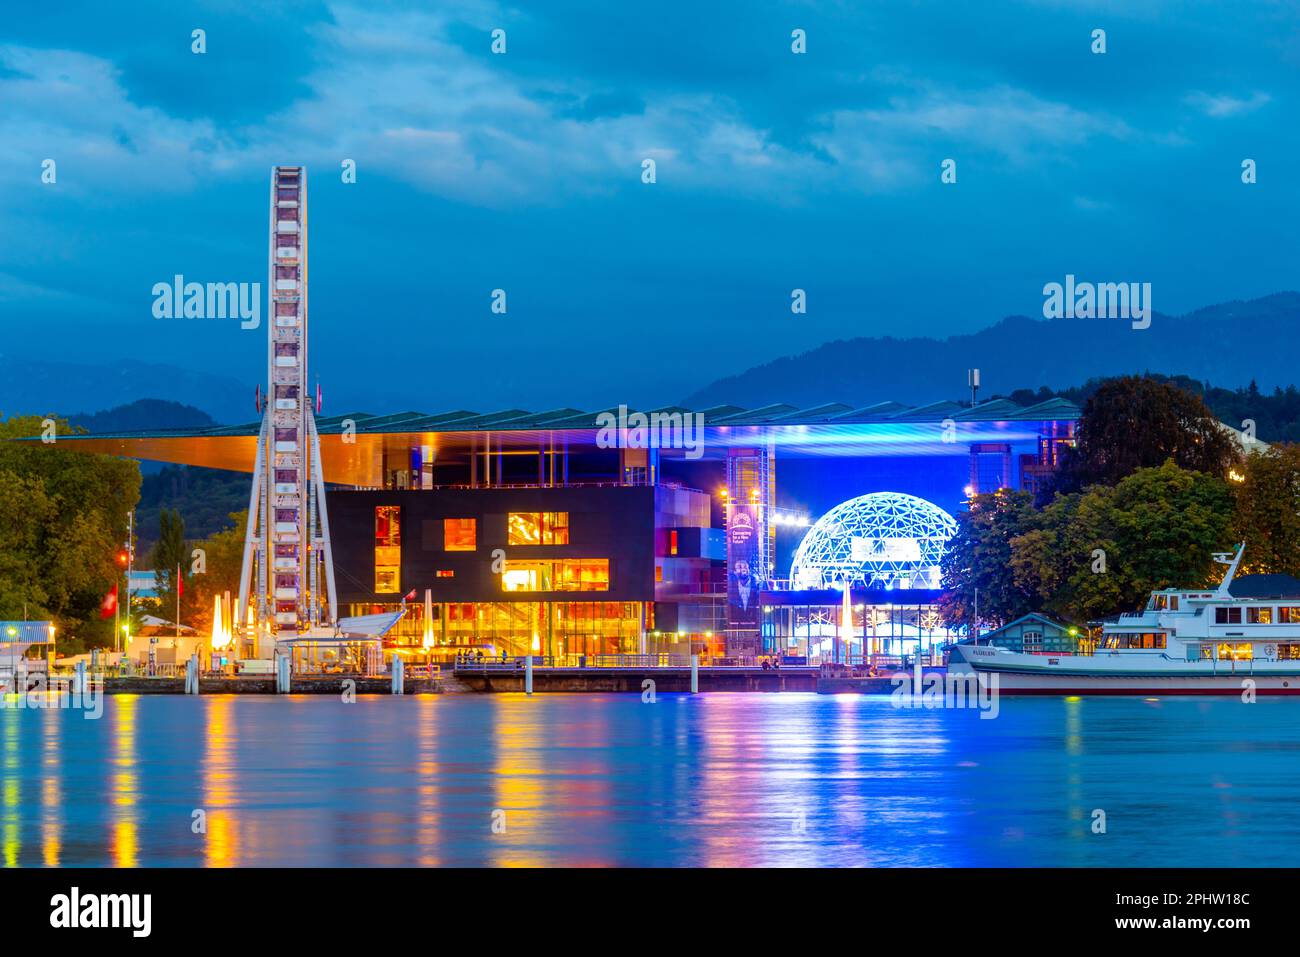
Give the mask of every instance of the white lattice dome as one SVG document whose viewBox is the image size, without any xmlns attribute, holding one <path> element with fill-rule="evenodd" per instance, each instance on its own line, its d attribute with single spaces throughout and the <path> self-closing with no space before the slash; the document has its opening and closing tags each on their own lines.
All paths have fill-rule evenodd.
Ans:
<svg viewBox="0 0 1300 957">
<path fill-rule="evenodd" d="M 846 581 L 889 588 L 939 588 L 940 578 L 939 564 L 949 539 L 956 532 L 956 522 L 946 511 L 923 499 L 902 493 L 876 492 L 850 499 L 833 508 L 812 526 L 795 552 L 790 575 L 794 588 L 826 588 Z"/>
</svg>

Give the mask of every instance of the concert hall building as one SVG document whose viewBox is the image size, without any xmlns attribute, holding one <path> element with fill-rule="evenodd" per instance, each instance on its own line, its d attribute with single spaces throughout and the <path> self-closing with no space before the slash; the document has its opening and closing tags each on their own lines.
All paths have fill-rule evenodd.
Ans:
<svg viewBox="0 0 1300 957">
<path fill-rule="evenodd" d="M 934 613 L 939 588 L 932 547 L 971 494 L 1005 488 L 1034 489 L 1055 467 L 1064 446 L 1072 444 L 1079 408 L 1059 398 L 1028 407 L 997 398 L 975 406 L 946 402 L 916 408 L 890 402 L 869 406 L 661 409 L 641 417 L 625 410 L 367 415 L 361 413 L 317 419 L 339 617 L 406 608 L 388 642 L 429 646 L 441 657 L 469 651 L 557 657 L 698 652 L 714 657 L 771 653 L 826 656 L 829 640 L 842 636 L 842 589 L 848 581 L 855 633 L 881 651 L 923 650 L 952 639 Z M 193 430 L 60 437 L 60 445 L 149 460 L 253 473 L 259 431 L 256 424 Z"/>
</svg>

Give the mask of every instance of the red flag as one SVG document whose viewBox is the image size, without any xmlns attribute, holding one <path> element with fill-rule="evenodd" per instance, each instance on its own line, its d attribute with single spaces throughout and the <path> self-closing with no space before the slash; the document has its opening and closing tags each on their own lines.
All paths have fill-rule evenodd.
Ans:
<svg viewBox="0 0 1300 957">
<path fill-rule="evenodd" d="M 104 598 L 101 603 L 100 610 L 101 619 L 106 619 L 114 616 L 117 608 L 118 594 L 118 587 L 116 582 L 111 590 Z"/>
<path fill-rule="evenodd" d="M 403 596 L 403 602 L 407 601 L 411 601 L 415 599 L 418 590 L 413 588 L 410 592 Z"/>
<path fill-rule="evenodd" d="M 322 407 L 322 394 L 320 385 L 318 381 L 317 385 L 316 404 L 316 413 L 319 414 Z"/>
<path fill-rule="evenodd" d="M 178 563 L 176 571 L 177 593 L 178 600 L 183 594 L 183 577 L 181 573 L 181 565 Z"/>
</svg>

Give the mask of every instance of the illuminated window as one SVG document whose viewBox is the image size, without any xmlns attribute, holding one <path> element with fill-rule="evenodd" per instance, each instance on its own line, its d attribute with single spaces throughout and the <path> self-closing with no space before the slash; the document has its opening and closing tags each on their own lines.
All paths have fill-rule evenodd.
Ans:
<svg viewBox="0 0 1300 957">
<path fill-rule="evenodd" d="M 375 593 L 396 593 L 400 591 L 401 540 L 400 535 L 400 506 L 376 506 L 375 511 L 375 542 L 374 549 Z"/>
<path fill-rule="evenodd" d="M 1247 610 L 1247 623 L 1254 624 L 1272 624 L 1272 607 L 1249 607 Z"/>
<path fill-rule="evenodd" d="M 437 570 L 436 575 L 437 578 L 455 578 L 455 570 Z"/>
<path fill-rule="evenodd" d="M 569 545 L 569 514 L 565 512 L 513 512 L 508 514 L 508 545 Z"/>
<path fill-rule="evenodd" d="M 675 557 L 678 553 L 678 533 L 675 529 L 670 531 L 669 536 L 669 554 Z"/>
<path fill-rule="evenodd" d="M 502 576 L 502 588 L 506 591 L 607 591 L 609 587 L 609 559 L 568 559 L 556 561 L 507 560 Z"/>
<path fill-rule="evenodd" d="M 476 518 L 453 518 L 444 520 L 444 550 L 449 551 L 476 551 Z"/>
</svg>

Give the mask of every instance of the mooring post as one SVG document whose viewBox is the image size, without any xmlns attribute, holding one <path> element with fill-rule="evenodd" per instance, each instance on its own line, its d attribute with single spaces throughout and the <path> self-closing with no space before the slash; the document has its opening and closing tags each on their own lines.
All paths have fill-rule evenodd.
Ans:
<svg viewBox="0 0 1300 957">
<path fill-rule="evenodd" d="M 75 668 L 74 691 L 79 694 L 84 694 L 87 692 L 86 669 L 86 663 L 84 659 L 77 661 Z"/>
<path fill-rule="evenodd" d="M 692 694 L 698 693 L 698 682 L 699 654 L 691 654 L 691 672 L 690 689 Z"/>
<path fill-rule="evenodd" d="M 533 694 L 533 656 L 530 654 L 525 657 L 525 691 L 527 695 Z"/>
<path fill-rule="evenodd" d="M 392 683 L 391 692 L 394 695 L 404 695 L 404 663 L 402 658 L 398 655 L 394 654 L 392 659 L 391 674 L 391 679 Z"/>
<path fill-rule="evenodd" d="M 278 694 L 290 694 L 291 679 L 290 662 L 288 656 L 277 656 L 277 662 L 276 673 L 277 677 L 276 688 Z"/>
<path fill-rule="evenodd" d="M 192 694 L 193 663 L 191 659 L 187 659 L 185 665 L 184 688 L 184 694 L 188 695 Z"/>
</svg>

